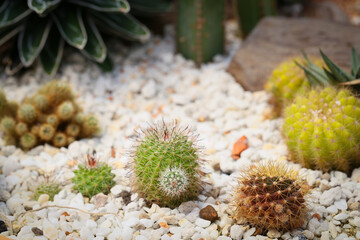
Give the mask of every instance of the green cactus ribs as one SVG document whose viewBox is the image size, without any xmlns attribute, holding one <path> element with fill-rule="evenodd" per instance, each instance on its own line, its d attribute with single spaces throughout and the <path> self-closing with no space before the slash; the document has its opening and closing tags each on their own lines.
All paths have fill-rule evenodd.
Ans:
<svg viewBox="0 0 360 240">
<path fill-rule="evenodd" d="M 234 215 L 235 219 L 245 218 L 251 224 L 264 230 L 275 229 L 279 231 L 289 231 L 300 227 L 305 223 L 307 210 L 305 197 L 309 188 L 307 184 L 300 179 L 297 172 L 289 168 L 283 163 L 274 163 L 270 162 L 265 164 L 257 164 L 247 171 L 242 173 L 235 191 L 233 202 L 235 208 Z"/>
<path fill-rule="evenodd" d="M 360 101 L 348 89 L 337 89 L 333 87 L 327 87 L 323 89 L 314 89 L 304 96 L 298 96 L 292 105 L 288 106 L 285 111 L 285 122 L 283 127 L 283 131 L 292 159 L 297 162 L 308 168 L 319 169 L 324 171 L 337 170 L 349 173 L 354 168 L 360 166 Z"/>
<path fill-rule="evenodd" d="M 99 193 L 109 194 L 110 190 L 115 184 L 114 177 L 115 179 L 115 174 L 111 173 L 112 168 L 104 162 L 99 162 L 98 158 L 94 152 L 92 155 L 88 154 L 85 164 L 81 164 L 78 169 L 74 171 L 75 176 L 71 179 L 74 184 L 74 190 L 78 191 L 84 196 L 91 198 L 93 196 Z"/>
<path fill-rule="evenodd" d="M 196 198 L 201 189 L 200 170 L 199 149 L 197 145 L 197 136 L 192 129 L 188 127 L 182 128 L 176 122 L 170 123 L 162 122 L 152 125 L 138 133 L 137 142 L 134 146 L 133 153 L 133 168 L 135 189 L 149 201 L 154 202 L 163 206 L 174 207 L 178 206 L 181 202 L 191 200 Z"/>
</svg>

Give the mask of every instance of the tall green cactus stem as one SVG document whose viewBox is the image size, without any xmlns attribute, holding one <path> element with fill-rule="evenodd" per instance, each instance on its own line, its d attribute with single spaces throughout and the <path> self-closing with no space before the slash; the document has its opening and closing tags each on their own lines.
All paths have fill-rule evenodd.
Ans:
<svg viewBox="0 0 360 240">
<path fill-rule="evenodd" d="M 37 115 L 36 110 L 34 106 L 30 104 L 22 104 L 19 108 L 17 112 L 17 115 L 20 120 L 27 123 L 32 123 L 37 119 Z"/>
<path fill-rule="evenodd" d="M 235 8 L 237 12 L 238 23 L 243 37 L 245 37 L 249 34 L 263 16 L 271 16 L 276 14 L 276 0 L 235 0 Z"/>
<path fill-rule="evenodd" d="M 298 96 L 292 105 L 288 106 L 285 111 L 285 123 L 283 127 L 284 135 L 293 160 L 308 168 L 319 169 L 324 171 L 337 170 L 349 173 L 352 169 L 360 166 L 360 100 L 355 97 L 349 90 L 343 89 L 338 90 L 333 87 L 327 87 L 321 90 L 312 90 L 305 96 Z"/>
<path fill-rule="evenodd" d="M 60 120 L 69 120 L 73 115 L 75 111 L 74 106 L 71 101 L 65 101 L 58 106 L 57 111 L 57 115 Z"/>
<path fill-rule="evenodd" d="M 216 54 L 222 54 L 224 51 L 224 29 L 225 7 L 225 1 L 213 0 L 182 0 L 178 2 L 177 31 L 177 36 L 176 40 L 177 46 L 177 51 L 181 53 L 184 57 L 195 61 L 198 67 L 201 63 L 211 61 Z"/>
<path fill-rule="evenodd" d="M 196 136 L 190 128 L 180 128 L 176 123 L 172 124 L 167 124 L 163 122 L 141 131 L 138 136 L 137 143 L 134 147 L 133 156 L 134 184 L 138 192 L 150 201 L 160 204 L 162 206 L 175 207 L 183 202 L 195 199 L 199 193 L 201 184 L 199 170 L 199 153 L 196 144 Z"/>
<path fill-rule="evenodd" d="M 74 184 L 74 190 L 79 191 L 82 195 L 90 198 L 95 195 L 102 192 L 102 193 L 107 194 L 109 193 L 111 188 L 115 185 L 115 181 L 113 179 L 115 178 L 115 174 L 111 173 L 112 168 L 104 162 L 98 162 L 95 155 L 88 155 L 86 163 L 79 165 L 79 169 L 74 171 L 75 176 L 71 179 Z"/>
</svg>

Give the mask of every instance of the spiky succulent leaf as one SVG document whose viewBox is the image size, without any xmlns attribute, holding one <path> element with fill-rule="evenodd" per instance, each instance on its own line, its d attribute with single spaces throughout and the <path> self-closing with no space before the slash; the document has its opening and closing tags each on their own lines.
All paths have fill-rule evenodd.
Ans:
<svg viewBox="0 0 360 240">
<path fill-rule="evenodd" d="M 320 52 L 325 63 L 329 69 L 340 82 L 346 82 L 354 79 L 351 75 L 346 72 L 333 62 L 320 50 Z"/>
<path fill-rule="evenodd" d="M 37 13 L 37 14 L 41 15 L 47 11 L 49 9 L 50 9 L 55 6 L 61 2 L 61 0 L 28 0 L 28 7 Z"/>
<path fill-rule="evenodd" d="M 86 31 L 88 36 L 88 40 L 86 45 L 82 51 L 84 55 L 85 55 L 89 58 L 97 62 L 101 63 L 105 60 L 107 53 L 106 47 L 102 38 L 97 28 L 93 22 L 91 18 L 87 17 L 89 18 L 84 19 L 84 23 Z"/>
<path fill-rule="evenodd" d="M 154 0 L 150 1 L 146 0 L 129 0 L 130 3 L 132 8 L 132 12 L 135 12 L 136 14 L 147 15 L 160 13 L 170 11 L 172 7 L 172 5 L 171 1 L 167 0 Z"/>
<path fill-rule="evenodd" d="M 40 54 L 40 60 L 44 70 L 47 74 L 53 76 L 51 75 L 55 74 L 60 64 L 61 59 L 63 52 L 64 45 L 64 41 L 63 39 L 56 28 L 52 28 L 48 37 L 48 40 Z"/>
<path fill-rule="evenodd" d="M 83 49 L 87 42 L 87 36 L 81 13 L 81 9 L 79 8 L 69 7 L 63 6 L 57 10 L 53 17 L 58 27 L 59 31 L 67 43 L 72 46 L 79 49 Z"/>
<path fill-rule="evenodd" d="M 1 30 L 0 31 L 0 46 L 6 42 L 20 32 L 21 28 L 19 25 L 18 27 L 14 28 L 8 28 Z"/>
<path fill-rule="evenodd" d="M 353 75 L 356 79 L 360 77 L 360 60 L 356 51 L 354 47 L 352 47 L 352 56 L 351 67 L 351 71 L 352 77 Z"/>
<path fill-rule="evenodd" d="M 125 13 L 129 12 L 130 8 L 130 6 L 128 2 L 124 0 L 70 0 L 70 2 L 86 7 L 90 8 L 96 11 L 107 12 L 121 12 Z"/>
<path fill-rule="evenodd" d="M 98 63 L 96 63 L 100 68 L 103 72 L 109 72 L 113 70 L 114 68 L 112 60 L 107 56 L 103 62 L 101 63 L 96 62 Z"/>
<path fill-rule="evenodd" d="M 29 66 L 33 63 L 35 59 L 40 53 L 44 46 L 50 30 L 52 22 L 47 20 L 46 18 L 32 18 L 25 26 L 20 33 L 18 43 L 19 55 L 22 62 L 24 66 Z"/>
<path fill-rule="evenodd" d="M 0 29 L 4 29 L 3 28 L 17 23 L 32 13 L 32 10 L 28 8 L 27 3 L 23 0 L 5 0 L 0 6 Z"/>
<path fill-rule="evenodd" d="M 112 33 L 129 40 L 135 40 L 143 42 L 149 39 L 150 33 L 148 29 L 142 24 L 130 15 L 125 14 L 121 13 L 110 13 L 104 14 L 97 11 L 94 15 L 99 23 L 101 23 L 104 28 Z"/>
</svg>

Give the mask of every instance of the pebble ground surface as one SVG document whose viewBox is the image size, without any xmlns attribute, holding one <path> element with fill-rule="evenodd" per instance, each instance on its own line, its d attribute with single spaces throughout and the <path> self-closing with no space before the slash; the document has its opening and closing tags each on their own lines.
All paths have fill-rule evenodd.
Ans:
<svg viewBox="0 0 360 240">
<path fill-rule="evenodd" d="M 126 240 L 165 239 L 216 239 L 220 240 L 233 239 L 298 239 L 345 240 L 360 239 L 360 167 L 349 176 L 337 171 L 326 173 L 306 169 L 287 160 L 287 149 L 281 134 L 282 119 L 269 119 L 265 117 L 270 108 L 268 102 L 269 94 L 265 92 L 245 92 L 225 70 L 241 41 L 234 34 L 236 27 L 229 22 L 227 26 L 226 55 L 216 56 L 214 62 L 196 68 L 193 63 L 174 53 L 174 32 L 172 27 L 167 27 L 163 37 L 154 37 L 144 45 L 125 46 L 111 39 L 109 45 L 115 64 L 115 71 L 104 75 L 96 66 L 77 53 L 67 51 L 57 77 L 71 83 L 85 112 L 97 114 L 101 122 L 102 132 L 98 137 L 74 142 L 69 147 L 58 149 L 47 145 L 39 146 L 26 153 L 13 146 L 6 146 L 0 139 L 0 213 L 13 223 L 13 236 L 9 230 L 0 234 L 13 239 L 121 239 Z M 133 144 L 132 138 L 135 130 L 159 120 L 170 121 L 175 119 L 182 125 L 190 125 L 196 129 L 205 162 L 202 169 L 206 174 L 203 180 L 207 182 L 197 200 L 184 203 L 174 209 L 160 207 L 155 204 L 146 208 L 145 201 L 132 191 L 127 164 L 131 160 L 127 152 Z M 273 230 L 257 235 L 256 228 L 243 221 L 235 222 L 231 217 L 233 211 L 229 204 L 239 173 L 254 163 L 263 161 L 286 161 L 289 166 L 299 170 L 312 188 L 308 204 L 310 210 L 307 215 L 308 221 L 302 228 L 290 232 L 282 233 Z M 73 191 L 71 179 L 78 163 L 84 161 L 85 155 L 95 149 L 100 157 L 112 166 L 116 184 L 107 196 L 101 194 L 89 199 Z M 48 80 L 38 65 L 18 78 L 0 75 L 0 85 L 10 99 L 20 101 L 23 97 L 31 94 L 42 84 Z M 51 202 L 48 195 L 41 195 L 36 202 L 33 198 L 33 192 L 45 175 L 62 184 L 62 190 Z M 235 160 L 231 157 L 232 145 L 242 136 L 247 136 L 249 147 L 241 155 L 241 159 Z M 199 211 L 209 205 L 213 206 L 220 218 L 213 223 L 200 218 Z M 25 212 L 49 205 L 57 205 L 39 211 Z M 117 154 L 114 158 L 111 153 L 112 146 Z"/>
</svg>

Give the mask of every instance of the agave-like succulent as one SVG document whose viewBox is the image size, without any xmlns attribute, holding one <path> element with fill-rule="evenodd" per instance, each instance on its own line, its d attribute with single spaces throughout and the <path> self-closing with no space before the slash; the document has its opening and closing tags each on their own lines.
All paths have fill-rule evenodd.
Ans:
<svg viewBox="0 0 360 240">
<path fill-rule="evenodd" d="M 10 42 L 14 43 L 6 59 L 6 72 L 9 74 L 14 74 L 23 67 L 28 67 L 37 59 L 39 59 L 46 73 L 52 75 L 56 72 L 61 60 L 65 41 L 69 45 L 78 49 L 87 57 L 94 61 L 104 70 L 111 70 L 112 64 L 107 54 L 106 47 L 99 31 L 106 31 L 119 36 L 128 40 L 138 41 L 142 42 L 146 40 L 150 37 L 149 29 L 129 14 L 130 5 L 132 9 L 131 13 L 140 14 L 152 14 L 166 11 L 171 8 L 171 0 L 59 0 L 1 0 L 0 7 L 0 54 L 2 47 Z"/>
</svg>

